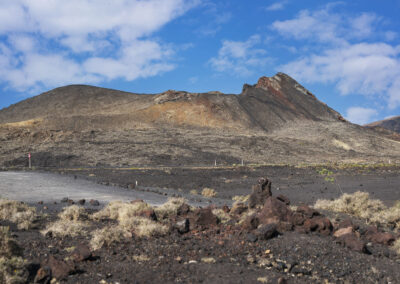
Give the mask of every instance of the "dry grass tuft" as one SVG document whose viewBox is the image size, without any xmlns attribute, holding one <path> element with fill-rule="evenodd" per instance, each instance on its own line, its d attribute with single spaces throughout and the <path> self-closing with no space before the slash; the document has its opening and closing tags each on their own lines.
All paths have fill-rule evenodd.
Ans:
<svg viewBox="0 0 400 284">
<path fill-rule="evenodd" d="M 9 284 L 20 284 L 27 283 L 28 278 L 29 274 L 28 270 L 26 268 L 27 262 L 21 257 L 12 257 L 10 258 L 0 257 L 0 283 Z"/>
<path fill-rule="evenodd" d="M 183 198 L 169 198 L 168 201 L 160 206 L 155 208 L 155 212 L 159 220 L 165 219 L 169 217 L 177 215 L 178 210 L 182 205 L 186 203 L 186 200 Z"/>
<path fill-rule="evenodd" d="M 204 263 L 216 263 L 216 260 L 212 257 L 204 257 L 200 259 L 202 260 L 201 261 Z"/>
<path fill-rule="evenodd" d="M 29 274 L 26 268 L 26 261 L 22 259 L 22 254 L 23 250 L 10 235 L 8 227 L 0 227 L 0 283 L 6 283 L 4 284 L 13 283 L 26 283 Z"/>
<path fill-rule="evenodd" d="M 58 215 L 61 220 L 70 221 L 80 221 L 87 220 L 88 216 L 88 215 L 85 209 L 76 205 L 72 205 L 72 206 L 65 207 L 62 212 Z"/>
<path fill-rule="evenodd" d="M 213 209 L 212 212 L 220 221 L 223 224 L 229 222 L 231 219 L 230 215 L 222 210 L 223 209 L 217 208 L 219 209 Z"/>
<path fill-rule="evenodd" d="M 119 201 L 115 201 L 109 203 L 106 207 L 91 216 L 93 219 L 98 220 L 111 219 L 120 221 L 121 220 L 136 216 L 145 211 L 153 208 L 145 202 L 137 202 L 133 204 Z"/>
<path fill-rule="evenodd" d="M 396 251 L 399 256 L 400 256 L 400 238 L 396 240 L 393 245 L 392 248 L 393 249 Z"/>
<path fill-rule="evenodd" d="M 240 215 L 239 222 L 237 223 L 241 224 L 250 216 L 257 213 L 257 209 L 250 209 L 244 212 L 244 213 Z"/>
<path fill-rule="evenodd" d="M 243 203 L 247 202 L 250 197 L 250 195 L 235 195 L 237 196 L 233 196 L 232 199 L 233 201 Z"/>
<path fill-rule="evenodd" d="M 145 262 L 150 261 L 150 257 L 146 255 L 141 254 L 139 255 L 133 255 L 132 258 L 134 261 L 139 262 Z"/>
<path fill-rule="evenodd" d="M 190 190 L 190 194 L 194 195 L 198 195 L 198 191 L 194 189 L 192 190 Z"/>
<path fill-rule="evenodd" d="M 22 256 L 22 249 L 17 243 L 11 236 L 9 231 L 9 227 L 6 227 L 0 226 L 0 257 L 10 258 L 14 256 Z"/>
<path fill-rule="evenodd" d="M 378 223 L 385 225 L 389 225 L 400 228 L 400 208 L 396 205 L 390 208 L 386 207 L 380 200 L 370 199 L 368 193 L 359 191 L 352 194 L 344 194 L 339 198 L 333 201 L 325 200 L 317 200 L 314 207 L 320 209 L 337 212 L 341 212 L 356 216 L 365 219 L 369 222 Z"/>
<path fill-rule="evenodd" d="M 90 246 L 95 250 L 102 248 L 104 246 L 109 246 L 114 243 L 119 243 L 128 239 L 132 238 L 132 234 L 125 230 L 119 226 L 112 226 L 110 227 L 104 227 L 106 228 L 96 230 L 92 232 L 92 238 L 90 242 Z"/>
<path fill-rule="evenodd" d="M 214 197 L 218 194 L 217 193 L 214 189 L 210 188 L 203 188 L 202 192 L 200 193 L 205 197 Z"/>
<path fill-rule="evenodd" d="M 169 232 L 169 227 L 166 226 L 154 221 L 144 217 L 135 216 L 135 217 L 128 218 L 121 220 L 119 226 L 128 231 L 133 231 L 135 235 L 139 237 L 162 236 Z"/>
<path fill-rule="evenodd" d="M 58 220 L 50 224 L 43 230 L 41 232 L 42 235 L 50 234 L 54 237 L 63 238 L 67 236 L 74 237 L 81 235 L 83 235 L 88 232 L 87 231 L 88 223 L 80 221 L 78 221 Z"/>
<path fill-rule="evenodd" d="M 33 227 L 34 223 L 38 218 L 38 216 L 36 213 L 36 208 L 29 206 L 21 202 L 8 200 L 4 199 L 0 199 L 0 220 L 6 220 L 17 224 L 19 229 L 27 230 Z"/>
</svg>

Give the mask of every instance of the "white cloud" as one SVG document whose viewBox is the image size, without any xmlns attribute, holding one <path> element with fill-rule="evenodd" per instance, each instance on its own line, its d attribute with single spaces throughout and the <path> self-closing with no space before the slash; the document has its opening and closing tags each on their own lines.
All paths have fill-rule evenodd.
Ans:
<svg viewBox="0 0 400 284">
<path fill-rule="evenodd" d="M 266 55 L 266 50 L 254 47 L 261 42 L 260 35 L 252 35 L 248 40 L 244 41 L 235 41 L 225 40 L 222 42 L 222 46 L 219 50 L 218 55 L 219 56 L 211 58 L 209 62 L 216 71 L 223 72 L 229 71 L 237 74 L 246 76 L 252 73 L 252 69 L 261 66 L 265 65 L 270 59 Z"/>
<path fill-rule="evenodd" d="M 5 36 L 4 47 L 0 49 L 0 80 L 21 91 L 40 86 L 51 87 L 69 83 L 90 83 L 118 78 L 133 80 L 139 77 L 149 77 L 173 69 L 175 65 L 166 61 L 172 58 L 173 52 L 170 46 L 152 38 L 151 35 L 163 26 L 199 3 L 199 0 L 120 0 L 116 1 L 102 0 L 72 0 L 68 1 L 56 0 L 5 0 L 0 2 L 0 36 Z"/>
<path fill-rule="evenodd" d="M 287 4 L 289 2 L 287 1 L 278 1 L 280 2 L 276 2 L 272 4 L 267 7 L 266 8 L 267 11 L 272 11 L 283 10 Z"/>
<path fill-rule="evenodd" d="M 375 117 L 376 117 L 378 113 L 375 109 L 359 107 L 351 107 L 347 109 L 346 115 L 346 119 L 353 123 L 359 124 L 361 125 L 366 124 L 372 122 Z"/>
<path fill-rule="evenodd" d="M 374 26 L 381 20 L 375 14 L 365 13 L 354 16 L 332 13 L 329 8 L 311 12 L 307 10 L 302 11 L 293 19 L 282 21 L 275 21 L 271 27 L 281 34 L 300 40 L 307 40 L 303 46 L 309 50 L 307 54 L 288 63 L 280 66 L 281 70 L 304 82 L 319 83 L 333 83 L 341 94 L 361 94 L 370 98 L 377 97 L 384 98 L 388 103 L 388 108 L 394 108 L 400 105 L 400 46 L 393 45 L 383 42 L 371 42 L 371 37 L 376 34 Z M 362 39 L 369 38 L 368 42 Z M 387 36 L 382 32 L 383 37 Z"/>
<path fill-rule="evenodd" d="M 360 39 L 368 37 L 374 30 L 374 25 L 378 18 L 375 14 L 369 13 L 365 13 L 352 17 L 347 17 L 345 14 L 333 13 L 331 11 L 332 6 L 328 6 L 324 9 L 315 11 L 303 10 L 293 19 L 281 21 L 276 21 L 272 23 L 271 28 L 286 37 L 293 37 L 296 39 L 305 39 L 313 41 L 318 41 L 324 43 L 344 44 L 346 40 L 355 38 Z"/>
</svg>

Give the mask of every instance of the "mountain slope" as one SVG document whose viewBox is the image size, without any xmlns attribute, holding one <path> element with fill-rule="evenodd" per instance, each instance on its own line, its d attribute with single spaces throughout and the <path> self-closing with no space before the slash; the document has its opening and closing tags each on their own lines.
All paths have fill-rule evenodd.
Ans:
<svg viewBox="0 0 400 284">
<path fill-rule="evenodd" d="M 58 88 L 0 110 L 0 166 L 17 167 L 27 166 L 27 153 L 31 152 L 34 166 L 68 167 L 99 166 L 126 167 L 142 165 L 161 166 L 177 166 L 181 165 L 208 166 L 215 163 L 229 165 L 242 163 L 261 164 L 372 163 L 400 163 L 400 144 L 394 136 L 347 122 L 335 111 L 322 102 L 293 79 L 281 72 L 272 77 L 261 77 L 255 85 L 244 85 L 242 93 L 237 95 L 216 92 L 198 93 L 171 90 L 158 94 L 136 94 L 89 86 L 75 85 Z"/>
<path fill-rule="evenodd" d="M 366 127 L 373 128 L 379 127 L 382 128 L 399 133 L 400 133 L 400 116 L 395 116 L 397 117 L 392 117 L 384 120 L 378 121 L 365 125 Z"/>
<path fill-rule="evenodd" d="M 0 111 L 0 123 L 11 123 L 34 120 L 43 124 L 45 128 L 79 130 L 91 128 L 109 128 L 116 129 L 121 128 L 128 129 L 143 125 L 167 124 L 173 126 L 190 126 L 214 128 L 261 130 L 267 131 L 275 129 L 288 121 L 299 120 L 319 120 L 334 121 L 339 119 L 340 115 L 318 100 L 309 92 L 290 77 L 281 72 L 273 77 L 262 77 L 255 86 L 245 85 L 240 95 L 228 95 L 217 92 L 203 93 L 191 93 L 171 90 L 160 94 L 135 94 L 84 85 L 75 85 L 58 88 L 18 103 Z"/>
</svg>

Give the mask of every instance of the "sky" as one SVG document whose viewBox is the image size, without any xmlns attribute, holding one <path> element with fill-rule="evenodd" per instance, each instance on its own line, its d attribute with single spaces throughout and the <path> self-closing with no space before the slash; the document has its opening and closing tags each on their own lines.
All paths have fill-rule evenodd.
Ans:
<svg viewBox="0 0 400 284">
<path fill-rule="evenodd" d="M 255 84 L 260 76 L 272 76 L 278 72 L 285 72 L 315 94 L 317 98 L 339 112 L 351 122 L 362 124 L 383 119 L 400 114 L 400 0 L 355 0 L 351 1 L 281 0 L 228 0 L 68 0 L 0 0 L 0 109 L 27 98 L 60 86 L 72 84 L 86 84 L 138 93 L 159 93 L 170 89 L 194 92 L 219 91 L 226 93 L 239 94 L 244 83 Z"/>
</svg>

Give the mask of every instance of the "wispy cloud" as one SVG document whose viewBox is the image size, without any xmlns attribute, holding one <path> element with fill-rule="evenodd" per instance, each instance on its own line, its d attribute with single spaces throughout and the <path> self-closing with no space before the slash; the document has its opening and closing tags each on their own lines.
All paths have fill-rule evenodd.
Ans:
<svg viewBox="0 0 400 284">
<path fill-rule="evenodd" d="M 256 47 L 261 41 L 260 35 L 252 35 L 248 40 L 244 41 L 238 41 L 224 40 L 222 43 L 222 47 L 219 49 L 218 56 L 210 59 L 209 63 L 213 69 L 219 72 L 232 72 L 238 75 L 246 76 L 253 73 L 252 69 L 262 66 L 269 62 L 271 60 L 266 55 L 266 50 Z"/>
<path fill-rule="evenodd" d="M 303 42 L 304 46 L 308 48 L 309 53 L 281 66 L 281 70 L 304 82 L 312 82 L 331 83 L 335 84 L 339 92 L 344 95 L 351 94 L 357 94 L 364 95 L 370 98 L 375 96 L 386 100 L 388 107 L 392 109 L 400 105 L 400 46 L 380 41 L 375 28 L 381 19 L 373 13 L 363 13 L 355 15 L 333 13 L 330 7 L 324 9 L 315 11 L 303 10 L 293 19 L 274 22 L 271 27 L 282 35 L 296 39 Z M 373 37 L 377 38 L 377 42 L 370 42 Z M 384 38 L 384 32 L 381 39 Z"/>
<path fill-rule="evenodd" d="M 269 11 L 274 11 L 283 10 L 288 3 L 288 1 L 282 0 L 284 1 L 279 1 L 272 4 L 266 7 L 266 10 Z"/>
<path fill-rule="evenodd" d="M 90 83 L 118 78 L 122 78 L 129 81 L 141 77 L 147 77 L 173 69 L 175 65 L 169 61 L 174 53 L 171 46 L 151 37 L 151 35 L 173 19 L 183 14 L 189 9 L 198 4 L 198 0 L 166 0 L 132 1 L 124 0 L 111 2 L 107 0 L 73 0 L 69 1 L 55 0 L 32 1 L 24 0 L 0 1 L 0 33 L 5 39 L 0 47 L 0 81 L 7 83 L 10 87 L 23 91 L 41 86 L 48 87 L 71 83 Z"/>
<path fill-rule="evenodd" d="M 360 107 L 351 107 L 347 109 L 346 115 L 346 119 L 350 121 L 351 122 L 362 125 L 365 124 L 372 122 L 376 117 L 378 113 L 375 109 Z"/>
</svg>

